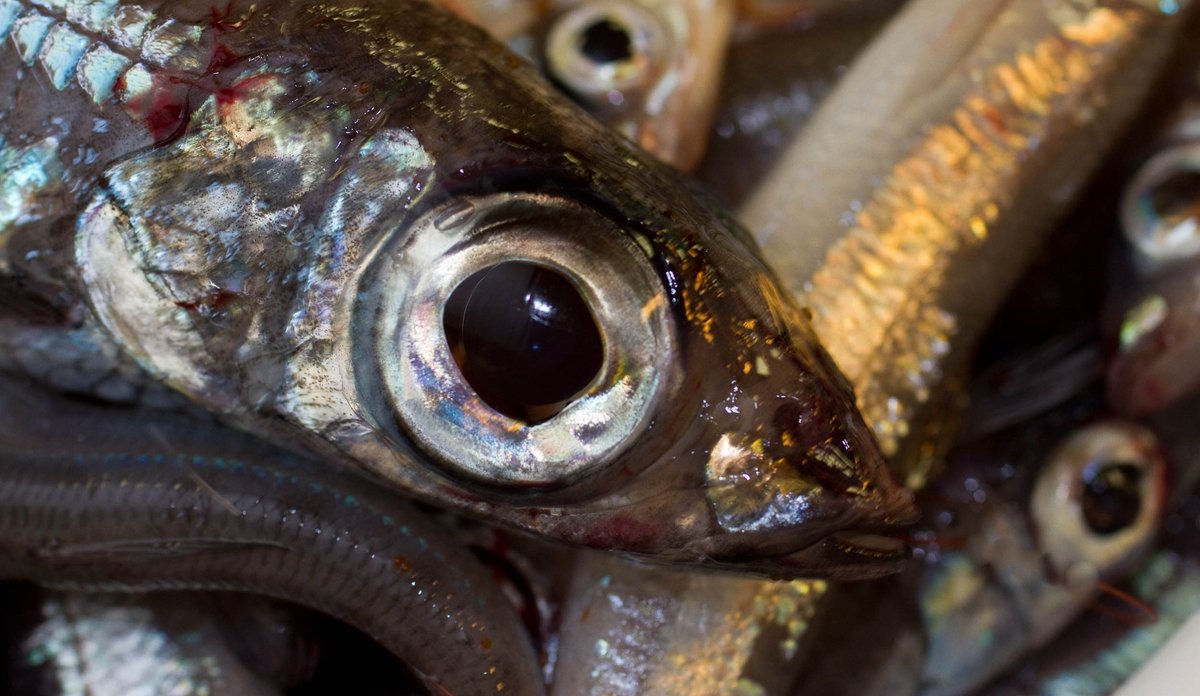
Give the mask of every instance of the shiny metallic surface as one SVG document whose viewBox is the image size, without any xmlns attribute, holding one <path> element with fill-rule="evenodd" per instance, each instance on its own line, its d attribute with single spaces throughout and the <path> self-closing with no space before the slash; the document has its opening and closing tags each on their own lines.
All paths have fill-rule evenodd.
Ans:
<svg viewBox="0 0 1200 696">
<path fill-rule="evenodd" d="M 21 647 L 27 666 L 51 672 L 62 696 L 123 696 L 140 693 L 167 696 L 273 696 L 283 691 L 252 673 L 229 649 L 202 599 L 177 594 L 133 595 L 52 593 L 40 602 L 41 623 L 31 628 Z"/>
<path fill-rule="evenodd" d="M 610 221 L 564 199 L 534 195 L 508 194 L 469 200 L 459 199 L 427 213 L 396 246 L 382 249 L 371 263 L 379 269 L 359 279 L 360 287 L 378 287 L 378 303 L 361 307 L 363 331 L 376 333 L 376 354 L 363 360 L 376 362 L 390 398 L 389 405 L 409 432 L 449 467 L 489 485 L 556 486 L 601 471 L 646 428 L 681 378 L 674 357 L 679 353 L 665 293 L 657 281 L 645 251 L 633 240 L 623 240 Z M 495 411 L 461 378 L 442 330 L 442 311 L 452 291 L 468 276 L 514 257 L 557 270 L 577 283 L 600 328 L 606 352 L 601 372 L 589 387 L 549 421 L 531 427 Z M 581 232 L 577 239 L 563 239 L 555 231 L 564 225 Z M 365 328 L 383 316 L 377 329 Z"/>
<path fill-rule="evenodd" d="M 90 41 L 131 59 L 101 106 L 82 83 L 53 82 L 88 52 L 48 55 L 34 72 L 19 51 L 6 60 L 16 91 L 0 101 L 6 142 L 37 136 L 38 145 L 18 151 L 11 188 L 20 192 L 5 254 L 13 277 L 39 279 L 62 310 L 101 330 L 99 353 L 110 346 L 201 406 L 263 436 L 359 466 L 422 498 L 572 543 L 636 553 L 665 562 L 730 567 L 761 574 L 875 575 L 887 571 L 900 554 L 860 553 L 860 546 L 827 539 L 841 529 L 889 527 L 911 519 L 910 495 L 895 485 L 802 310 L 785 294 L 742 232 L 679 179 L 617 136 L 596 126 L 480 33 L 436 9 L 348 3 L 324 5 L 178 5 L 159 15 L 133 4 L 110 4 Z M 595 308 L 606 342 L 605 383 L 545 423 L 508 422 L 470 396 L 457 369 L 444 361 L 436 383 L 422 381 L 426 363 L 388 343 L 399 321 L 435 327 L 434 316 L 397 316 L 405 276 L 422 277 L 386 255 L 441 212 L 491 196 L 530 198 L 546 211 L 576 207 L 587 228 L 558 221 L 543 250 L 506 249 L 513 259 L 548 258 L 573 245 L 610 256 L 605 265 L 562 267 Z M 430 394 L 455 391 L 464 397 L 440 416 L 450 429 L 432 429 L 410 409 L 442 407 Z M 485 216 L 468 221 L 473 241 L 492 234 L 493 262 L 502 260 L 504 226 L 487 227 Z M 609 319 L 616 310 L 643 312 L 656 337 Z M 712 470 L 709 453 L 719 440 L 741 453 L 719 471 Z M 59 19 L 59 9 L 23 4 L 23 16 Z M 540 490 L 484 490 L 494 481 L 535 485 Z M 58 175 L 53 153 L 72 153 Z M 743 482 L 722 471 L 757 471 Z M 571 241 L 597 233 L 607 241 Z M 629 258 L 643 268 L 631 277 Z"/>
<path fill-rule="evenodd" d="M 1179 33 L 1189 6 L 1123 2 L 911 2 L 862 57 L 817 117 L 776 166 L 777 175 L 760 188 L 739 212 L 791 290 L 812 307 L 817 331 L 854 387 L 861 410 L 910 486 L 921 486 L 938 460 L 920 452 L 942 380 L 958 376 L 980 331 L 1054 219 L 1080 188 L 1103 151 L 1131 116 L 1148 83 L 1135 75 L 1153 74 L 1166 58 L 1164 38 Z M 935 50 L 922 54 L 908 49 L 918 31 Z"/>
</svg>

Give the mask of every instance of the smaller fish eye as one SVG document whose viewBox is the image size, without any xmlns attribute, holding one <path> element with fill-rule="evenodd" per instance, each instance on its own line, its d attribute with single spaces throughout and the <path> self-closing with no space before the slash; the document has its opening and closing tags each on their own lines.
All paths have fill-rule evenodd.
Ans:
<svg viewBox="0 0 1200 696">
<path fill-rule="evenodd" d="M 1121 202 L 1121 221 L 1124 234 L 1131 244 L 1144 256 L 1157 261 L 1169 261 L 1190 258 L 1200 253 L 1200 142 L 1169 147 L 1145 163 L 1127 186 Z"/>
<path fill-rule="evenodd" d="M 1064 574 L 1088 566 L 1102 577 L 1132 561 L 1155 536 L 1161 519 L 1167 465 L 1161 454 L 1158 439 L 1149 429 L 1132 422 L 1108 419 L 1076 430 L 1054 449 L 1038 475 L 1030 500 L 1030 513 L 1038 534 L 1039 544 L 1052 566 Z"/>
<path fill-rule="evenodd" d="M 553 417 L 594 380 L 602 368 L 604 346 L 602 336 L 588 305 L 574 284 L 560 273 L 542 265 L 521 261 L 510 261 L 487 267 L 469 276 L 450 294 L 443 312 L 443 327 L 451 353 L 463 377 L 485 403 L 504 415 L 533 425 Z"/>
<path fill-rule="evenodd" d="M 599 3 L 587 3 L 571 9 L 556 19 L 547 32 L 544 45 L 546 68 L 551 77 L 584 102 L 619 106 L 648 89 L 659 76 L 670 44 L 669 32 L 658 15 L 634 3 L 615 1 Z"/>
</svg>

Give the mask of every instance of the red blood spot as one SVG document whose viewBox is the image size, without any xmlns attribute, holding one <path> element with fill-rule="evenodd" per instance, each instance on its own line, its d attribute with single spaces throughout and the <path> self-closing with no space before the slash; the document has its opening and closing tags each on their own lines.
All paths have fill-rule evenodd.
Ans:
<svg viewBox="0 0 1200 696">
<path fill-rule="evenodd" d="M 613 514 L 603 523 L 590 530 L 586 534 L 586 544 L 594 548 L 618 548 L 626 550 L 637 550 L 655 537 L 657 531 L 655 527 L 630 516 L 619 514 Z"/>
<path fill-rule="evenodd" d="M 507 579 L 506 568 L 508 545 L 507 535 L 502 531 L 497 530 L 494 534 L 493 538 L 492 547 L 490 551 L 492 558 L 490 565 L 492 571 L 493 579 L 499 584 L 504 583 Z"/>
<path fill-rule="evenodd" d="M 229 47 L 218 41 L 206 69 L 207 73 L 212 74 L 217 72 L 233 63 L 241 57 L 233 52 Z"/>
<path fill-rule="evenodd" d="M 175 305 L 190 313 L 201 312 L 206 313 L 219 310 L 227 306 L 239 294 L 227 290 L 221 289 L 203 297 L 195 300 L 190 300 L 176 301 Z"/>
<path fill-rule="evenodd" d="M 215 94 L 218 106 L 223 111 L 236 102 L 249 97 L 258 89 L 272 79 L 272 75 L 258 75 L 239 81 L 228 87 L 217 90 Z M 222 112 L 222 116 L 227 115 Z"/>
<path fill-rule="evenodd" d="M 134 97 L 124 103 L 124 109 L 132 118 L 141 120 L 152 136 L 156 145 L 165 145 L 180 137 L 190 121 L 191 110 L 189 102 L 189 84 L 165 75 L 154 75 L 150 89 L 146 93 Z M 123 92 L 125 86 L 123 80 L 118 80 L 119 87 Z"/>
</svg>

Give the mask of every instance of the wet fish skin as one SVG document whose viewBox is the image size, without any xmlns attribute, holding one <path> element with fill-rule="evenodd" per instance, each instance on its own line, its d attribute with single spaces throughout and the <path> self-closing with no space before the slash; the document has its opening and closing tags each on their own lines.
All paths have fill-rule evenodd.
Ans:
<svg viewBox="0 0 1200 696">
<path fill-rule="evenodd" d="M 936 473 L 939 455 L 950 440 L 937 426 L 939 396 L 948 394 L 945 381 L 961 375 L 981 331 L 1059 213 L 1064 210 L 1130 117 L 1177 37 L 1182 36 L 1196 4 L 1092 0 L 1085 2 L 910 2 L 864 53 L 760 189 L 739 211 L 792 291 L 813 307 L 815 327 L 855 389 L 858 403 L 905 482 L 917 488 Z M 925 36 L 938 50 L 912 52 L 912 36 Z M 935 432 L 920 437 L 930 423 Z"/>
<path fill-rule="evenodd" d="M 460 693 L 542 693 L 542 674 L 523 626 L 491 576 L 447 529 L 434 523 L 401 498 L 354 473 L 274 448 L 241 432 L 179 415 L 87 403 L 46 392 L 24 381 L 3 376 L 0 387 L 0 578 L 31 581 L 67 589 L 130 591 L 165 589 L 231 590 L 277 597 L 322 611 L 362 631 L 404 662 L 428 688 Z"/>
<path fill-rule="evenodd" d="M 920 452 L 929 458 L 917 465 L 902 455 L 893 461 L 919 486 L 941 465 L 940 448 L 931 456 L 924 448 L 926 432 L 906 426 L 928 419 L 952 439 L 944 401 L 957 399 L 953 383 L 986 323 L 984 306 L 1002 298 L 994 273 L 1017 273 L 1025 261 L 950 245 L 940 250 L 961 254 L 947 277 L 961 274 L 962 291 L 938 285 L 946 279 L 915 271 L 911 287 L 883 287 L 890 275 L 903 276 L 933 259 L 938 236 L 919 224 L 929 211 L 919 196 L 939 180 L 947 185 L 947 202 L 954 206 L 984 193 L 1008 202 L 1009 185 L 1026 186 L 1021 176 L 992 178 L 979 190 L 963 191 L 959 169 L 940 180 L 936 164 L 920 160 L 921 147 L 949 134 L 929 122 L 975 108 L 991 73 L 1036 77 L 1037 67 L 1023 51 L 1036 45 L 1069 46 L 1075 21 L 1093 11 L 1096 18 L 1139 18 L 1127 33 L 1104 34 L 1112 43 L 1086 48 L 1104 69 L 1073 83 L 1055 82 L 1069 98 L 1047 110 L 1012 118 L 1050 130 L 1063 141 L 1025 141 L 1032 147 L 1054 148 L 1073 138 L 1089 147 L 1116 136 L 1116 124 L 1130 117 L 1128 100 L 1081 125 L 1072 120 L 1080 105 L 1113 89 L 1127 89 L 1125 70 L 1156 72 L 1167 56 L 1157 52 L 1163 25 L 1181 36 L 1182 17 L 1164 18 L 1126 3 L 1081 3 L 1066 13 L 1065 3 L 994 3 L 981 10 L 977 2 L 911 2 L 837 87 L 809 127 L 821 127 L 817 147 L 804 130 L 741 212 L 771 248 L 770 261 L 783 265 L 785 282 L 813 305 L 835 357 L 858 356 L 869 366 L 855 381 L 857 397 L 868 413 L 886 413 L 895 404 L 900 412 L 874 422 L 901 452 Z M 857 645 L 834 659 L 819 635 L 830 626 L 809 625 L 836 602 L 821 583 L 811 583 L 802 600 L 760 622 L 746 607 L 787 593 L 776 586 L 716 578 L 678 588 L 671 606 L 700 608 L 660 617 L 660 611 L 633 611 L 628 607 L 659 608 L 661 587 L 671 581 L 669 572 L 627 567 L 618 578 L 608 561 L 583 559 L 576 582 L 610 601 L 596 601 L 588 616 L 564 633 L 564 648 L 581 657 L 562 668 L 569 678 L 564 694 L 584 683 L 599 693 L 672 692 L 665 684 L 704 683 L 717 693 L 754 684 L 768 694 L 806 688 L 808 671 L 820 674 L 816 694 L 833 681 L 828 662 L 855 662 Z M 918 688 L 920 664 L 911 657 L 924 629 L 908 625 L 896 654 L 876 656 L 894 676 L 869 686 L 883 689 Z M 932 308 L 925 302 L 942 291 L 972 305 L 958 332 L 943 336 L 915 317 Z M 1049 215 L 1028 226 L 1013 221 L 1012 237 L 992 226 L 986 245 L 1007 245 L 1008 252 L 1031 255 L 1037 241 L 1036 229 L 1048 230 Z M 853 208 L 875 194 L 896 208 L 878 218 L 818 214 L 816 209 Z M 913 233 L 909 241 L 889 248 L 852 223 L 857 218 Z M 771 639 L 773 625 L 797 627 L 801 644 L 815 645 L 811 655 L 780 649 L 787 641 Z M 733 628 L 706 642 L 722 659 L 702 660 L 691 641 L 716 622 Z M 836 267 L 846 271 L 842 284 L 818 295 L 808 291 L 816 274 Z M 958 164 L 965 170 L 1012 145 L 1011 141 L 977 143 L 984 153 L 974 160 L 967 153 Z M 866 308 L 856 329 L 854 313 L 842 310 L 877 289 L 880 305 Z M 897 163 L 896 190 L 907 193 L 889 198 L 880 192 L 883 169 Z M 904 318 L 894 318 L 897 333 L 879 330 L 890 321 L 886 311 L 868 311 L 891 302 Z M 1036 159 L 1013 159 L 1016 171 L 1037 177 Z M 960 367 L 943 371 L 938 361 L 948 349 Z M 1096 368 L 1099 350 L 1091 349 L 1077 363 Z M 1004 213 L 1025 221 L 1031 214 L 1018 204 Z M 1081 161 L 1068 159 L 1079 170 L 1064 179 L 1081 183 Z M 1055 200 L 1047 209 L 1065 211 L 1066 197 Z M 820 245 L 831 239 L 841 239 L 827 255 Z M 944 222 L 934 210 L 928 227 L 936 228 Z M 1032 97 L 1013 82 L 1013 97 Z M 602 641 L 613 649 L 604 653 L 592 649 Z M 947 152 L 931 145 L 932 161 Z M 618 691 L 613 674 L 626 678 Z M 946 630 L 950 644 L 961 636 Z M 1036 197 L 1046 191 L 1023 190 Z"/>
<path fill-rule="evenodd" d="M 57 286 L 83 324 L 99 324 L 124 354 L 207 409 L 262 435 L 359 465 L 426 499 L 569 542 L 641 554 L 661 561 L 721 566 L 765 574 L 873 575 L 891 570 L 889 559 L 828 534 L 841 529 L 888 527 L 911 518 L 910 496 L 891 483 L 876 447 L 798 307 L 786 297 L 744 233 L 672 174 L 588 121 L 502 48 L 443 11 L 423 3 L 231 4 L 179 3 L 148 20 L 138 49 L 120 48 L 137 28 L 123 19 L 96 34 L 72 30 L 93 5 L 67 2 L 64 10 L 6 0 L 17 16 L 0 62 L 13 79 L 0 101 L 6 152 L 35 163 L 45 183 L 6 178 L 22 205 L 2 234 L 9 273 Z M 405 309 L 453 263 L 480 268 L 512 252 L 505 234 L 518 241 L 519 258 L 541 260 L 579 286 L 603 332 L 607 358 L 596 384 L 562 413 L 535 428 L 497 413 L 465 385 L 438 335 L 437 300 Z M 82 55 L 19 51 L 30 18 L 50 23 L 42 43 L 75 32 L 88 44 Z M 105 92 L 88 82 L 91 51 L 127 57 Z M 102 7 L 132 13 L 135 4 Z"/>
</svg>

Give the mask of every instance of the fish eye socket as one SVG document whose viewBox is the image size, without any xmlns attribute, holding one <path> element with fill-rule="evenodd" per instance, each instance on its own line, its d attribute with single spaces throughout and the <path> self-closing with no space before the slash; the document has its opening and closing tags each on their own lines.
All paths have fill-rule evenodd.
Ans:
<svg viewBox="0 0 1200 696">
<path fill-rule="evenodd" d="M 1166 261 L 1190 258 L 1200 252 L 1200 143 L 1173 146 L 1164 150 L 1147 161 L 1135 175 L 1125 189 L 1121 203 L 1121 219 L 1123 232 L 1131 244 L 1142 254 L 1153 260 Z"/>
<path fill-rule="evenodd" d="M 357 297 L 351 328 L 355 340 L 354 378 L 358 395 L 380 430 L 404 446 L 423 452 L 422 461 L 446 475 L 489 486 L 509 486 L 520 490 L 562 488 L 604 470 L 637 440 L 679 382 L 676 330 L 664 284 L 649 259 L 649 243 L 607 216 L 570 199 L 549 193 L 503 193 L 461 197 L 429 210 L 375 251 L 356 281 Z"/>
<path fill-rule="evenodd" d="M 1053 450 L 1039 474 L 1033 489 L 1030 506 L 1040 545 L 1052 565 L 1063 573 L 1082 563 L 1102 575 L 1124 565 L 1135 558 L 1155 536 L 1161 518 L 1166 468 L 1155 434 L 1140 425 L 1122 421 L 1103 421 L 1075 431 Z"/>
<path fill-rule="evenodd" d="M 581 4 L 560 16 L 549 29 L 544 46 L 546 67 L 551 76 L 582 100 L 608 103 L 618 107 L 636 91 L 647 89 L 658 76 L 666 59 L 670 42 L 667 30 L 658 16 L 634 2 L 616 1 Z"/>
<path fill-rule="evenodd" d="M 466 380 L 483 401 L 502 414 L 535 425 L 554 416 L 599 375 L 603 359 L 603 341 L 590 310 L 574 285 L 563 275 L 539 264 L 511 260 L 473 273 L 452 291 L 443 314 L 443 328 L 454 360 Z"/>
</svg>

